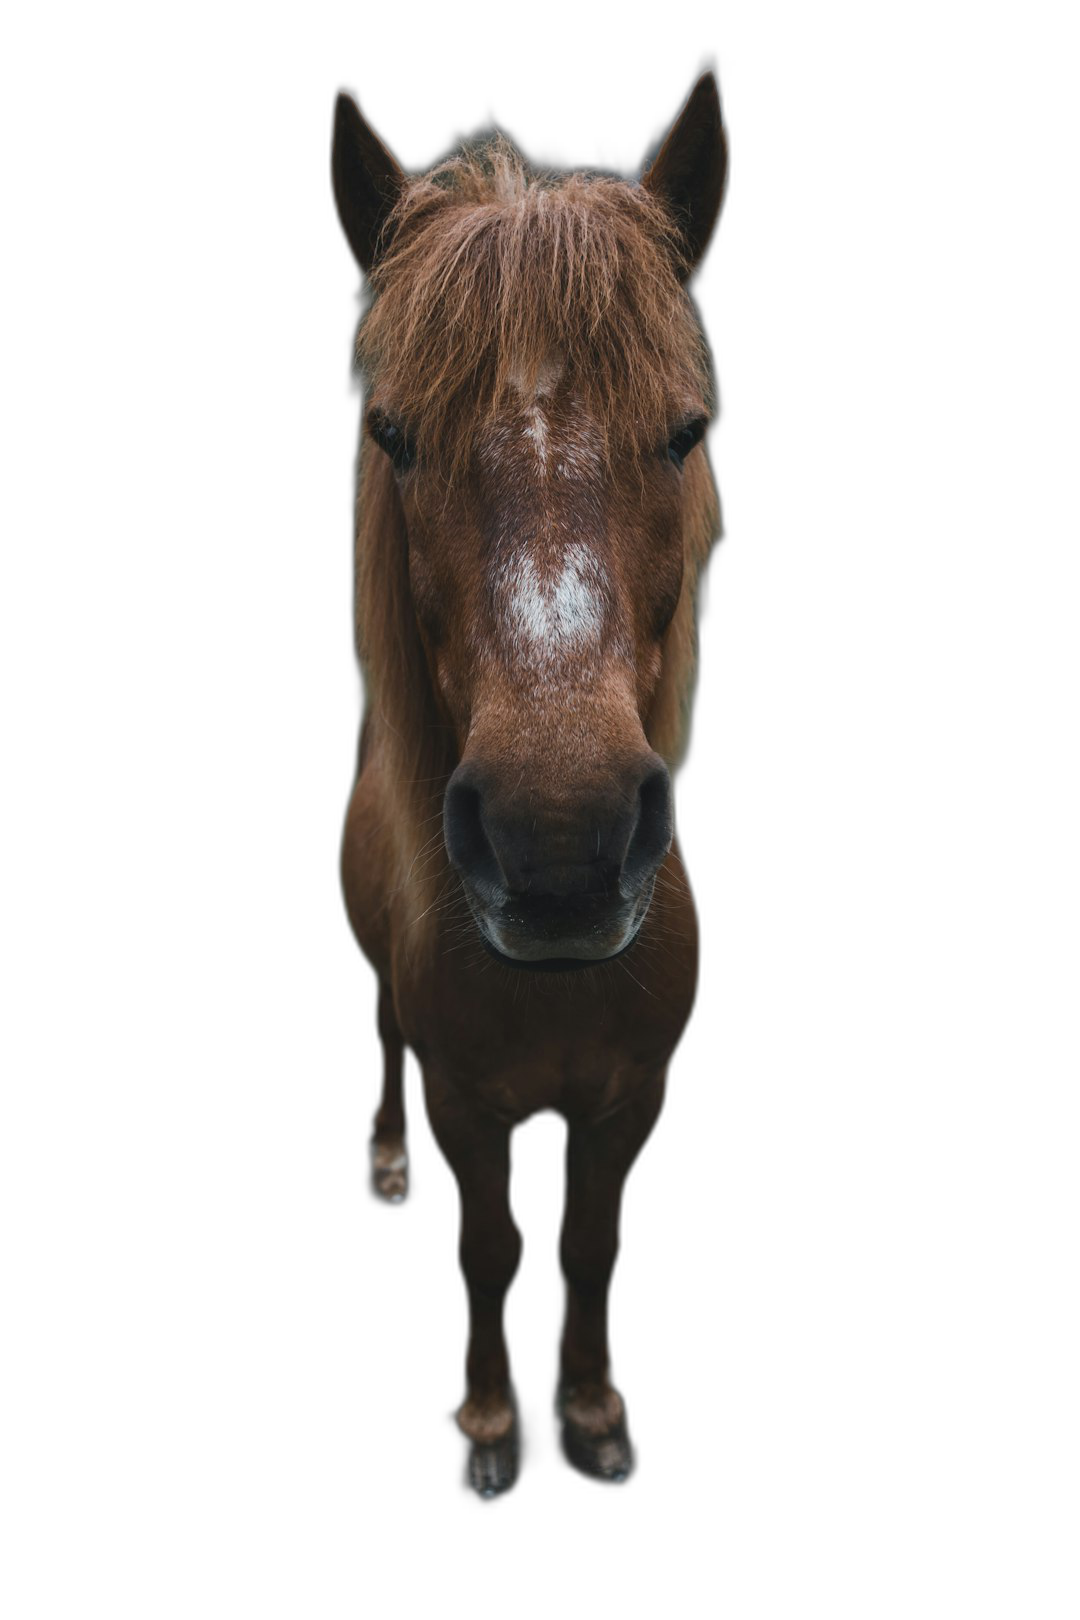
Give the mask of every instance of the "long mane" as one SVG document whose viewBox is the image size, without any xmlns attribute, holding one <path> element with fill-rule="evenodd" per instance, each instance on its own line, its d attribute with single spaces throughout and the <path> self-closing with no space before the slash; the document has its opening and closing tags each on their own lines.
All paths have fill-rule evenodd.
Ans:
<svg viewBox="0 0 1080 1620">
<path fill-rule="evenodd" d="M 369 386 L 400 416 L 427 453 L 435 446 L 445 480 L 466 476 L 473 445 L 516 390 L 534 388 L 551 355 L 559 355 L 568 384 L 578 392 L 611 454 L 635 456 L 664 443 L 674 400 L 712 398 L 708 352 L 694 309 L 682 286 L 678 222 L 647 188 L 610 177 L 535 173 L 502 136 L 464 151 L 406 185 L 384 228 L 383 249 L 371 277 L 371 302 L 358 331 L 358 357 Z M 376 716 L 414 826 L 425 820 L 455 762 L 453 737 L 435 699 L 409 591 L 404 515 L 388 462 L 365 443 L 361 458 L 356 565 L 357 640 L 368 686 L 369 712 Z M 663 672 L 647 726 L 650 743 L 673 765 L 684 750 L 695 659 L 695 594 L 698 575 L 719 528 L 718 500 L 704 452 L 688 468 L 683 595 L 666 637 Z"/>
</svg>

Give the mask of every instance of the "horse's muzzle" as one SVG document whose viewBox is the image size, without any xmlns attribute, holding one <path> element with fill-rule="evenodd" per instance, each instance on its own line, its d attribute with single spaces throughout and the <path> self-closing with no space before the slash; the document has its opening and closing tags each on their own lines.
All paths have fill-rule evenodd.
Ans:
<svg viewBox="0 0 1080 1620">
<path fill-rule="evenodd" d="M 586 964 L 616 956 L 633 941 L 648 909 L 657 872 L 671 844 L 673 828 L 670 776 L 660 757 L 649 752 L 612 790 L 553 805 L 542 784 L 528 785 L 522 780 L 507 794 L 497 776 L 467 761 L 450 778 L 444 804 L 444 835 L 449 858 L 461 878 L 474 918 L 485 942 L 498 955 L 521 965 Z"/>
</svg>

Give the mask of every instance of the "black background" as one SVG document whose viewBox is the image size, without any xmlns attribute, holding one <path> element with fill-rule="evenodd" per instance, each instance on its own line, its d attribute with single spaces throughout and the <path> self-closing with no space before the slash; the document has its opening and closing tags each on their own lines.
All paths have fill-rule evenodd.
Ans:
<svg viewBox="0 0 1080 1620">
<path fill-rule="evenodd" d="M 785 1498 L 866 1466 L 861 1399 L 895 1332 L 878 1286 L 893 1227 L 873 1192 L 889 1159 L 879 1048 L 870 1048 L 879 952 L 866 921 L 879 777 L 868 764 L 879 700 L 861 652 L 874 635 L 873 584 L 865 563 L 865 395 L 861 394 L 861 154 L 838 142 L 829 39 L 778 42 L 764 29 L 576 46 L 527 31 L 508 52 L 457 39 L 379 50 L 343 43 L 315 65 L 283 51 L 235 89 L 244 160 L 235 159 L 236 282 L 221 326 L 250 358 L 236 387 L 230 529 L 243 537 L 243 559 L 221 573 L 244 618 L 220 730 L 244 794 L 225 859 L 236 900 L 227 935 L 230 1082 L 216 1093 L 221 1143 L 209 1145 L 210 1176 L 237 1187 L 217 1244 L 213 1283 L 237 1362 L 228 1389 L 239 1452 L 266 1460 L 267 1490 L 303 1478 L 330 1537 L 349 1528 L 360 1503 L 382 1524 L 458 1516 L 557 1529 L 667 1521 L 706 1534 L 719 1506 L 757 1524 Z M 466 1308 L 454 1253 L 458 1197 L 424 1124 L 415 1072 L 410 1072 L 411 1201 L 401 1209 L 374 1207 L 366 1196 L 366 1138 L 378 1089 L 371 979 L 345 924 L 336 865 L 360 713 L 351 634 L 351 510 L 360 407 L 350 370 L 359 283 L 330 201 L 329 149 L 335 91 L 346 86 L 404 167 L 424 168 L 491 116 L 535 159 L 640 172 L 706 65 L 719 71 L 733 158 L 720 229 L 693 289 L 715 356 L 722 411 L 710 445 L 726 532 L 710 570 L 693 753 L 677 785 L 677 819 L 704 932 L 696 1017 L 671 1073 L 668 1108 L 628 1187 L 611 1318 L 615 1381 L 626 1399 L 641 1471 L 622 1493 L 588 1487 L 555 1459 L 550 1413 L 561 1297 L 555 1252 L 560 1190 L 560 1127 L 548 1118 L 519 1134 L 514 1197 L 527 1248 L 507 1317 L 529 1448 L 524 1481 L 508 1503 L 476 1504 L 459 1486 L 463 1450 L 448 1415 L 461 1401 Z"/>
</svg>

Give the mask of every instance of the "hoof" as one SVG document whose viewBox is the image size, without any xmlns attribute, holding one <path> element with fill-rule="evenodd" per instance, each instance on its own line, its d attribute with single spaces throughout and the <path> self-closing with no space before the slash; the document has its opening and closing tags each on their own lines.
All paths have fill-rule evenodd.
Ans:
<svg viewBox="0 0 1080 1620">
<path fill-rule="evenodd" d="M 390 1204 L 401 1204 L 407 1195 L 407 1171 L 403 1169 L 376 1169 L 373 1173 L 372 1181 L 373 1189 L 377 1197 Z"/>
<path fill-rule="evenodd" d="M 519 1454 L 517 1422 L 507 1434 L 496 1441 L 472 1444 L 468 1461 L 468 1483 L 483 1499 L 490 1499 L 510 1489 L 518 1478 Z"/>
<path fill-rule="evenodd" d="M 385 1140 L 373 1139 L 371 1143 L 372 1188 L 376 1196 L 387 1202 L 396 1204 L 403 1201 L 408 1191 L 408 1160 L 403 1136 Z"/>
<path fill-rule="evenodd" d="M 598 1432 L 596 1419 L 590 1424 L 576 1420 L 568 1409 L 576 1405 L 575 1392 L 560 1388 L 555 1408 L 562 1419 L 562 1447 L 568 1462 L 580 1472 L 592 1478 L 619 1484 L 627 1480 L 633 1468 L 634 1460 L 622 1400 L 616 1396 L 618 1415 Z"/>
</svg>

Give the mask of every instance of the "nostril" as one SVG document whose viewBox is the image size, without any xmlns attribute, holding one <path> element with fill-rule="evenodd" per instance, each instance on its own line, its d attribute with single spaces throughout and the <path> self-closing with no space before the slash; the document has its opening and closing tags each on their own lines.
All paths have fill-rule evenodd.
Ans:
<svg viewBox="0 0 1080 1620">
<path fill-rule="evenodd" d="M 653 876 L 669 850 L 673 835 L 673 813 L 670 774 L 661 761 L 642 780 L 638 795 L 638 813 L 625 858 L 621 880 L 624 891 L 636 889 Z"/>
<path fill-rule="evenodd" d="M 444 839 L 450 860 L 462 875 L 466 875 L 475 884 L 488 883 L 495 886 L 501 885 L 501 869 L 483 823 L 481 791 L 473 782 L 454 773 L 447 788 L 444 804 Z"/>
</svg>

